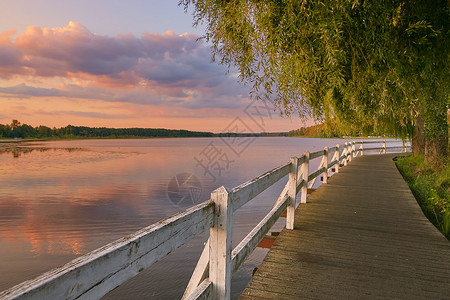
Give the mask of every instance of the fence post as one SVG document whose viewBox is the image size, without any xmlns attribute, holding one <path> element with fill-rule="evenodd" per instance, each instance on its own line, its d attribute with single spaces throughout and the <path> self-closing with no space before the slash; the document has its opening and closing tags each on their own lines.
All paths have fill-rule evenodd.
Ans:
<svg viewBox="0 0 450 300">
<path fill-rule="evenodd" d="M 353 158 L 357 156 L 356 147 L 356 143 L 354 140 L 352 143 L 352 148 Z"/>
<path fill-rule="evenodd" d="M 303 164 L 302 165 L 302 175 L 303 185 L 301 189 L 301 203 L 306 203 L 307 194 L 308 186 L 309 166 L 309 157 L 310 153 L 308 152 L 304 152 L 305 160 Z"/>
<path fill-rule="evenodd" d="M 289 175 L 289 182 L 288 193 L 289 197 L 287 210 L 286 225 L 286 229 L 294 229 L 294 218 L 296 202 L 297 179 L 298 169 L 298 158 L 296 157 L 292 157 L 291 160 L 291 169 Z"/>
<path fill-rule="evenodd" d="M 383 140 L 383 144 L 381 149 L 380 150 L 379 154 L 386 154 L 386 140 Z"/>
<path fill-rule="evenodd" d="M 347 166 L 347 161 L 348 153 L 347 155 L 348 150 L 347 143 L 346 141 L 344 148 L 343 155 L 344 153 L 344 166 Z"/>
<path fill-rule="evenodd" d="M 322 173 L 323 181 L 324 184 L 327 184 L 328 174 L 328 147 L 324 147 L 324 154 L 322 159 L 324 167 L 325 167 L 325 171 Z"/>
<path fill-rule="evenodd" d="M 348 145 L 349 150 L 348 153 L 349 160 L 351 163 L 352 159 L 352 143 L 351 141 Z"/>
<path fill-rule="evenodd" d="M 361 152 L 361 156 L 365 155 L 364 154 L 363 150 L 364 151 L 363 141 L 361 141 L 361 148 L 360 146 Z"/>
<path fill-rule="evenodd" d="M 231 256 L 232 246 L 231 241 L 232 213 L 232 209 L 230 193 L 223 186 L 211 192 L 211 199 L 215 204 L 214 225 L 210 228 L 209 249 L 210 254 L 209 273 L 209 278 L 212 283 L 212 299 L 229 300 L 230 298 L 231 284 Z"/>
<path fill-rule="evenodd" d="M 339 144 L 336 144 L 336 150 L 335 155 L 337 162 L 335 165 L 335 173 L 339 173 L 340 161 Z"/>
</svg>

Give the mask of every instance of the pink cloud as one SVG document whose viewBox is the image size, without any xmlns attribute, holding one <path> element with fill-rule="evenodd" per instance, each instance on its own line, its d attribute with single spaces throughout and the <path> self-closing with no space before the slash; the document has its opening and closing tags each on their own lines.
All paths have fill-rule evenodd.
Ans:
<svg viewBox="0 0 450 300">
<path fill-rule="evenodd" d="M 203 105 L 225 107 L 233 106 L 238 107 L 248 91 L 237 83 L 236 78 L 227 75 L 225 67 L 210 63 L 209 48 L 197 40 L 198 36 L 191 34 L 176 35 L 172 30 L 162 34 L 144 33 L 140 38 L 133 35 L 120 35 L 113 37 L 94 34 L 81 24 L 72 21 L 65 28 L 42 28 L 31 25 L 14 40 L 10 37 L 16 32 L 11 31 L 0 33 L 0 78 L 40 78 L 44 80 L 54 78 L 63 78 L 78 82 L 91 95 L 82 98 L 93 98 L 109 101 L 120 101 L 142 103 L 145 98 L 152 104 L 164 100 L 170 103 L 177 103 L 187 107 L 198 107 Z M 23 96 L 38 96 L 43 95 L 50 96 L 48 92 L 36 88 L 17 85 L 3 88 L 3 97 L 14 97 L 14 91 Z M 61 92 L 51 91 L 55 96 L 76 97 L 80 94 L 72 88 L 59 88 Z M 108 91 L 108 99 L 98 92 L 98 88 L 115 89 L 112 97 Z M 119 91 L 121 89 L 133 90 L 129 92 Z M 131 93 L 135 98 L 129 98 Z"/>
</svg>

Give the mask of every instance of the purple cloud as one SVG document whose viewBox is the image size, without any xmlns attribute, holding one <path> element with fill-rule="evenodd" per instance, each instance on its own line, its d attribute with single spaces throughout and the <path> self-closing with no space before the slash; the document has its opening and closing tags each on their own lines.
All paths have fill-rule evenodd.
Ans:
<svg viewBox="0 0 450 300">
<path fill-rule="evenodd" d="M 4 78 L 32 76 L 45 80 L 51 78 L 65 78 L 82 82 L 82 86 L 73 84 L 60 88 L 39 88 L 24 84 L 0 88 L 1 97 L 66 97 L 137 103 L 142 104 L 157 104 L 178 105 L 191 108 L 214 107 L 232 108 L 243 107 L 242 101 L 247 97 L 248 90 L 237 82 L 236 78 L 226 73 L 226 67 L 210 63 L 210 52 L 207 46 L 198 41 L 198 37 L 192 34 L 177 35 L 169 31 L 164 34 L 156 34 L 144 33 L 140 38 L 133 35 L 119 35 L 114 37 L 95 35 L 82 25 L 71 21 L 68 26 L 61 28 L 42 28 L 31 26 L 14 40 L 7 37 L 8 33 L 2 33 L 0 41 L 0 78 Z"/>
</svg>

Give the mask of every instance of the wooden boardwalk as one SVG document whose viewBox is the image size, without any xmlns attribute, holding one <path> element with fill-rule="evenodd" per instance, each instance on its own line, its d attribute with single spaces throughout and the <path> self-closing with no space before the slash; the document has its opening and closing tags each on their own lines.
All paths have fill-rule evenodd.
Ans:
<svg viewBox="0 0 450 300">
<path fill-rule="evenodd" d="M 240 299 L 394 299 L 450 299 L 450 242 L 426 219 L 411 192 L 391 159 L 396 155 L 389 154 L 357 157 L 338 173 L 332 177 L 308 198 L 308 203 L 300 205 L 296 210 L 294 230 L 283 230 L 249 284 L 242 294 Z"/>
</svg>

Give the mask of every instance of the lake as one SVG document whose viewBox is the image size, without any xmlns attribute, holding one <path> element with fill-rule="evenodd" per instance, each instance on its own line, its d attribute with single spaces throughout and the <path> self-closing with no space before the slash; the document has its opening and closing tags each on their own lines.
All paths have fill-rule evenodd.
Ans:
<svg viewBox="0 0 450 300">
<path fill-rule="evenodd" d="M 228 188 L 232 188 L 284 163 L 288 162 L 291 156 L 300 156 L 306 151 L 314 152 L 346 141 L 341 139 L 292 138 L 284 137 L 249 137 L 245 138 L 200 138 L 68 140 L 21 143 L 22 147 L 0 151 L 0 291 L 9 288 L 23 281 L 31 279 L 53 268 L 64 264 L 77 257 L 203 201 L 208 200 L 211 191 L 223 185 Z M 105 296 L 104 299 L 177 299 L 181 298 L 207 238 L 207 232 L 174 252 Z M 286 177 L 237 211 L 233 223 L 233 246 L 237 244 L 263 217 L 271 208 L 287 181 Z M 268 250 L 258 248 L 232 277 L 232 298 L 238 297 L 249 280 L 253 270 L 262 260 Z M 284 225 L 284 217 L 271 230 L 280 232 Z M 310 167 L 316 169 L 319 159 Z"/>
</svg>

